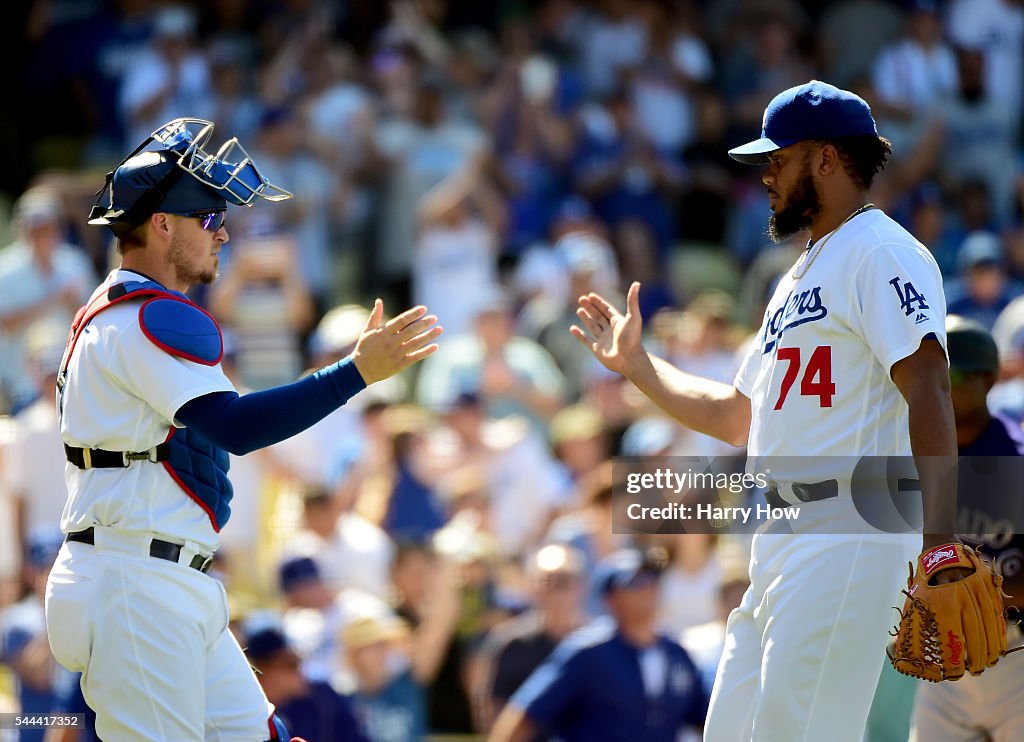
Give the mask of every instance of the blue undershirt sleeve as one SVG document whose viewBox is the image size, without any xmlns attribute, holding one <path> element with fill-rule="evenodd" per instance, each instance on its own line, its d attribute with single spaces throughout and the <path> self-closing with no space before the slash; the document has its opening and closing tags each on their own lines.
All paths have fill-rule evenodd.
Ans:
<svg viewBox="0 0 1024 742">
<path fill-rule="evenodd" d="M 175 416 L 178 421 L 232 454 L 242 455 L 284 440 L 310 427 L 343 405 L 366 385 L 350 357 L 290 384 L 240 396 L 233 392 L 214 392 L 193 399 L 181 406 Z"/>
</svg>

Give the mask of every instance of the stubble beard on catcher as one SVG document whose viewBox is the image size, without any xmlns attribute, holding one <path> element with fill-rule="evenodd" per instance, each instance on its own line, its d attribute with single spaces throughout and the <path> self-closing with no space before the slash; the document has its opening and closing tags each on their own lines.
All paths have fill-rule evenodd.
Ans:
<svg viewBox="0 0 1024 742">
<path fill-rule="evenodd" d="M 181 285 L 192 286 L 201 284 L 206 285 L 212 284 L 217 279 L 219 259 L 215 258 L 213 270 L 197 269 L 191 264 L 185 247 L 185 239 L 175 233 L 171 238 L 167 260 L 175 272 L 176 281 Z"/>
<path fill-rule="evenodd" d="M 768 222 L 768 234 L 773 243 L 780 243 L 800 231 L 810 227 L 821 211 L 821 199 L 812 175 L 809 160 L 805 159 L 799 176 L 783 206 L 770 214 Z"/>
</svg>

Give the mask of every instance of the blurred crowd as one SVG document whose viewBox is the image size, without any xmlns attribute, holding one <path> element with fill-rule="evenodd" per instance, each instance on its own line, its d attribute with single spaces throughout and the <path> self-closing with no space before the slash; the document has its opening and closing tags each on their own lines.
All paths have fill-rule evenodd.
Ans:
<svg viewBox="0 0 1024 742">
<path fill-rule="evenodd" d="M 799 239 L 776 245 L 765 236 L 768 204 L 758 171 L 729 161 L 727 148 L 758 136 L 763 108 L 778 91 L 818 76 L 866 98 L 895 151 L 871 198 L 932 250 L 944 274 L 949 311 L 976 320 L 995 335 L 1002 364 L 989 406 L 1021 421 L 1024 409 L 1024 3 L 1011 0 L 797 2 L 793 0 L 354 0 L 215 0 L 175 4 L 143 0 L 33 0 L 3 30 L 23 64 L 12 72 L 0 124 L 7 244 L 0 254 L 0 607 L 6 605 L 0 659 L 16 670 L 23 705 L 70 692 L 37 644 L 43 621 L 39 590 L 65 497 L 61 443 L 53 403 L 54 380 L 72 315 L 111 266 L 110 234 L 84 224 L 104 174 L 163 122 L 181 116 L 212 119 L 220 142 L 237 135 L 266 177 L 296 194 L 289 202 L 229 211 L 220 280 L 194 297 L 219 319 L 226 337 L 225 368 L 241 392 L 278 385 L 350 353 L 376 295 L 391 312 L 424 302 L 446 328 L 439 353 L 400 378 L 371 387 L 313 428 L 279 445 L 232 461 L 233 516 L 223 535 L 216 570 L 227 585 L 241 636 L 270 698 L 293 719 L 319 719 L 309 738 L 338 739 L 348 723 L 372 740 L 416 739 L 428 732 L 467 734 L 488 731 L 503 706 L 560 640 L 591 619 L 653 624 L 685 649 L 695 668 L 694 703 L 706 705 L 728 615 L 746 586 L 746 539 L 697 534 L 637 538 L 611 532 L 612 456 L 737 456 L 743 452 L 673 425 L 569 335 L 577 296 L 596 290 L 620 305 L 627 285 L 637 279 L 650 347 L 687 372 L 731 383 L 745 341 L 757 326 L 779 275 L 803 248 Z M 621 564 L 623 549 L 639 549 L 658 578 L 647 583 Z"/>
</svg>

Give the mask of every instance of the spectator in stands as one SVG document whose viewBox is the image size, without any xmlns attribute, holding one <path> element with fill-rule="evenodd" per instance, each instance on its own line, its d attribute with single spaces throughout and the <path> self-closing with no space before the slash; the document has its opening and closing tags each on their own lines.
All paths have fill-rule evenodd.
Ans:
<svg viewBox="0 0 1024 742">
<path fill-rule="evenodd" d="M 359 494 L 359 489 L 342 486 L 336 493 L 322 486 L 312 485 L 301 489 L 303 514 L 302 527 L 284 546 L 285 555 L 314 558 L 327 586 L 334 595 L 345 589 L 359 589 L 386 600 L 389 594 L 389 574 L 394 552 L 393 543 L 381 528 L 354 510 L 355 501 Z"/>
<path fill-rule="evenodd" d="M 601 619 L 569 636 L 512 697 L 496 722 L 491 739 L 500 742 L 529 739 L 540 730 L 567 739 L 612 739 L 677 740 L 683 731 L 702 729 L 709 699 L 697 668 L 676 641 L 658 634 L 656 627 L 657 586 L 660 568 L 635 549 L 616 552 L 599 565 L 594 581 L 607 603 L 611 620 Z"/>
<path fill-rule="evenodd" d="M 333 664 L 336 653 L 336 635 L 341 625 L 342 611 L 336 594 L 322 579 L 320 567 L 315 560 L 307 556 L 285 557 L 278 567 L 278 584 L 283 601 L 284 611 L 281 622 L 281 630 L 302 661 L 302 673 L 311 680 L 330 681 L 337 669 Z"/>
<path fill-rule="evenodd" d="M 25 714 L 48 714 L 55 707 L 57 690 L 68 681 L 69 673 L 57 664 L 52 655 L 47 637 L 44 614 L 44 595 L 47 578 L 62 543 L 62 535 L 57 527 L 41 529 L 29 536 L 24 572 L 30 592 L 24 599 L 0 612 L 0 661 L 10 667 L 17 682 L 19 712 Z M 40 727 L 32 729 L 22 729 L 20 739 L 24 742 L 42 742 L 45 728 Z"/>
<path fill-rule="evenodd" d="M 592 574 L 598 563 L 616 551 L 631 546 L 631 538 L 627 533 L 614 533 L 612 500 L 613 486 L 613 463 L 607 460 L 585 477 L 579 486 L 581 507 L 560 517 L 553 522 L 544 537 L 542 542 L 560 544 L 574 548 L 584 555 L 587 574 Z M 606 610 L 599 590 L 591 589 L 587 595 L 586 610 L 590 615 L 602 615 Z"/>
<path fill-rule="evenodd" d="M 451 119 L 447 114 L 442 80 L 428 77 L 419 81 L 415 93 L 413 110 L 407 115 L 379 120 L 374 129 L 374 146 L 388 165 L 381 207 L 381 235 L 374 258 L 375 278 L 391 288 L 393 293 L 403 294 L 409 291 L 413 261 L 416 227 L 415 222 L 423 196 L 446 178 L 467 167 L 476 159 L 484 157 L 488 147 L 487 139 L 479 127 Z"/>
<path fill-rule="evenodd" d="M 28 370 L 38 388 L 38 399 L 12 419 L 12 437 L 4 453 L 4 466 L 0 468 L 0 486 L 12 499 L 14 506 L 15 543 L 19 553 L 25 553 L 28 534 L 43 529 L 58 528 L 67 493 L 62 467 L 53 465 L 63 453 L 58 417 L 53 397 L 57 374 L 67 337 L 67 328 L 49 323 L 35 325 L 27 332 L 26 343 Z"/>
<path fill-rule="evenodd" d="M 592 357 L 576 342 L 572 345 L 565 342 L 566 327 L 579 321 L 575 313 L 575 299 L 591 292 L 610 292 L 613 296 L 617 295 L 619 283 L 619 270 L 613 249 L 602 237 L 589 232 L 574 232 L 563 236 L 554 244 L 554 254 L 561 267 L 561 273 L 566 276 L 566 287 L 556 299 L 541 295 L 523 309 L 522 316 L 523 332 L 537 341 L 551 354 L 566 380 L 566 394 L 569 399 L 577 399 L 582 391 L 584 368 L 591 365 Z"/>
<path fill-rule="evenodd" d="M 883 49 L 873 65 L 873 86 L 877 97 L 873 104 L 873 112 L 897 151 L 911 151 L 923 133 L 923 127 L 935 106 L 943 99 L 954 94 L 958 83 L 956 58 L 952 48 L 942 39 L 942 27 L 936 0 L 912 0 L 906 3 L 908 9 L 903 36 Z"/>
<path fill-rule="evenodd" d="M 128 138 L 126 144 L 130 147 L 137 146 L 164 123 L 178 117 L 209 118 L 214 112 L 213 94 L 209 66 L 202 53 L 195 48 L 195 32 L 196 20 L 193 11 L 181 5 L 167 5 L 157 10 L 154 20 L 152 47 L 127 67 L 120 93 L 119 105 Z"/>
<path fill-rule="evenodd" d="M 660 580 L 658 627 L 671 636 L 678 637 L 687 629 L 713 620 L 717 614 L 717 598 L 723 575 L 722 565 L 715 550 L 715 537 L 709 533 L 679 533 L 666 538 L 670 546 L 670 562 Z"/>
<path fill-rule="evenodd" d="M 381 423 L 387 435 L 392 473 L 389 497 L 381 526 L 391 539 L 397 541 L 427 541 L 446 523 L 447 513 L 430 479 L 429 452 L 426 445 L 429 419 L 422 409 L 411 405 L 398 405 L 390 408 L 382 413 Z"/>
<path fill-rule="evenodd" d="M 301 670 L 301 659 L 280 628 L 268 626 L 247 633 L 241 640 L 247 655 L 257 672 L 257 677 L 269 701 L 274 704 L 276 713 L 286 725 L 290 732 L 310 740 L 352 740 L 358 742 L 368 739 L 355 715 L 352 700 L 339 694 L 326 682 L 306 679 Z"/>
<path fill-rule="evenodd" d="M 1020 297 L 1009 304 L 998 317 L 992 331 L 1001 358 L 1000 379 L 990 393 L 989 399 L 992 409 L 1006 414 L 1019 422 L 1024 423 L 1024 297 Z"/>
<path fill-rule="evenodd" d="M 955 187 L 961 187 L 972 180 L 979 180 L 987 186 L 990 202 L 990 212 L 997 226 L 1001 228 L 1009 224 L 1012 214 L 1015 179 L 1018 171 L 1016 151 L 1017 120 L 1011 107 L 988 87 L 983 50 L 976 48 L 960 48 L 957 52 L 958 74 L 957 94 L 944 101 L 937 111 L 945 132 L 944 143 L 939 155 L 938 165 L 941 176 Z"/>
<path fill-rule="evenodd" d="M 931 251 L 945 277 L 956 273 L 956 255 L 959 244 L 953 233 L 951 216 L 940 185 L 932 181 L 926 181 L 913 190 L 908 198 L 906 228 Z"/>
<path fill-rule="evenodd" d="M 1005 271 L 1005 262 L 1001 242 L 997 234 L 989 232 L 971 232 L 963 242 L 958 253 L 960 280 L 952 284 L 947 291 L 947 311 L 977 321 L 990 331 L 1000 313 L 1015 297 L 1024 293 L 1024 286 L 1008 278 Z"/>
<path fill-rule="evenodd" d="M 394 617 L 364 617 L 353 619 L 342 632 L 342 644 L 345 649 L 347 664 L 351 667 L 354 681 L 352 699 L 355 712 L 370 742 L 416 742 L 423 739 L 429 730 L 425 694 L 409 655 L 409 650 L 399 644 L 407 638 L 407 627 Z"/>
<path fill-rule="evenodd" d="M 725 60 L 721 77 L 721 89 L 730 105 L 733 123 L 739 130 L 746 132 L 760 129 L 763 109 L 776 91 L 794 86 L 806 80 L 809 75 L 808 62 L 802 57 L 796 40 L 802 26 L 798 11 L 783 3 L 765 3 L 762 10 L 750 9 L 745 28 L 749 30 L 748 42 Z"/>
<path fill-rule="evenodd" d="M 89 292 L 95 278 L 89 261 L 80 250 L 62 241 L 63 208 L 56 192 L 49 188 L 37 187 L 26 190 L 14 205 L 12 221 L 18 238 L 0 252 L 0 411 L 19 411 L 38 396 L 36 384 L 28 374 L 25 355 L 25 343 L 29 328 L 36 323 L 45 322 L 68 328 L 76 311 L 89 297 Z"/>
<path fill-rule="evenodd" d="M 494 170 L 497 184 L 505 191 L 508 207 L 508 227 L 504 250 L 507 255 L 518 256 L 533 243 L 545 237 L 565 186 L 562 171 L 573 147 L 572 121 L 567 117 L 573 102 L 566 100 L 565 71 L 549 56 L 530 48 L 516 51 L 504 61 L 488 94 L 481 100 L 482 120 L 494 134 Z"/>
<path fill-rule="evenodd" d="M 814 31 L 818 54 L 822 60 L 824 78 L 836 85 L 846 87 L 869 75 L 874 61 L 885 46 L 898 37 L 904 22 L 903 15 L 895 3 L 878 0 L 841 0 L 826 6 Z M 851 29 L 858 29 L 857 34 L 851 33 Z"/>
<path fill-rule="evenodd" d="M 641 4 L 638 9 L 644 23 L 647 40 L 644 59 L 624 72 L 632 98 L 638 127 L 647 139 L 660 151 L 678 154 L 695 138 L 695 94 L 701 86 L 711 81 L 714 71 L 711 54 L 701 38 L 694 31 L 694 17 L 682 9 L 651 2 Z"/>
<path fill-rule="evenodd" d="M 1016 121 L 1020 121 L 1022 98 L 1024 94 L 1024 11 L 1019 0 L 952 0 L 946 7 L 946 32 L 952 43 L 959 47 L 977 49 L 983 54 L 986 87 L 994 99 L 999 100 Z"/>
<path fill-rule="evenodd" d="M 457 398 L 445 416 L 445 427 L 431 437 L 431 458 L 451 477 L 467 470 L 474 472 L 484 484 L 489 525 L 502 556 L 515 556 L 532 547 L 564 503 L 565 485 L 545 443 L 522 418 L 513 417 L 497 420 L 488 417 L 480 399 L 473 394 L 463 394 Z M 446 486 L 447 477 L 440 477 L 440 487 Z"/>
<path fill-rule="evenodd" d="M 600 0 L 593 9 L 582 18 L 574 38 L 586 92 L 590 97 L 599 99 L 609 94 L 620 84 L 623 71 L 634 67 L 642 61 L 648 43 L 647 30 L 636 5 L 626 0 Z"/>
<path fill-rule="evenodd" d="M 613 242 L 617 242 L 616 233 L 621 224 L 630 220 L 643 221 L 653 232 L 660 257 L 668 248 L 673 235 L 673 216 L 672 203 L 682 184 L 682 171 L 677 154 L 660 150 L 639 130 L 633 105 L 627 90 L 622 87 L 608 96 L 602 107 L 590 109 L 583 117 L 583 130 L 570 167 L 570 179 L 575 190 L 591 201 L 597 215 L 612 228 Z"/>
<path fill-rule="evenodd" d="M 582 403 L 563 408 L 552 420 L 551 427 L 551 447 L 562 468 L 566 483 L 573 495 L 569 502 L 577 503 L 578 487 L 592 471 L 608 460 L 611 454 L 611 444 L 600 413 L 590 405 Z"/>
<path fill-rule="evenodd" d="M 463 674 L 467 647 L 455 636 L 461 606 L 460 599 L 461 580 L 459 567 L 454 561 L 439 556 L 430 544 L 405 543 L 399 546 L 392 573 L 395 590 L 398 597 L 396 612 L 410 627 L 408 654 L 411 679 L 426 695 L 428 727 L 432 732 L 455 733 L 473 732 L 471 712 Z M 371 664 L 350 656 L 350 665 L 358 671 L 358 667 Z M 347 632 L 345 638 L 346 647 L 351 648 L 350 638 Z"/>
<path fill-rule="evenodd" d="M 338 174 L 330 170 L 310 152 L 306 140 L 305 125 L 296 109 L 280 105 L 265 109 L 260 120 L 256 151 L 252 156 L 260 162 L 261 172 L 269 179 L 277 178 L 277 182 L 287 183 L 296 197 L 281 204 L 282 208 L 266 214 L 254 212 L 238 215 L 241 222 L 239 233 L 236 237 L 239 241 L 271 237 L 283 238 L 294 245 L 294 265 L 308 290 L 314 297 L 318 311 L 322 311 L 331 297 L 334 284 L 334 258 L 332 252 L 330 232 L 334 215 L 343 212 Z"/>
<path fill-rule="evenodd" d="M 253 141 L 257 130 L 262 109 L 262 103 L 255 94 L 251 72 L 246 63 L 245 53 L 240 44 L 231 42 L 225 39 L 219 43 L 210 43 L 208 57 L 212 90 L 213 111 L 210 118 L 218 127 L 230 132 L 241 141 Z"/>
<path fill-rule="evenodd" d="M 247 389 L 260 390 L 289 383 L 298 378 L 304 366 L 300 339 L 310 329 L 314 319 L 313 298 L 302 277 L 295 269 L 297 247 L 290 238 L 278 237 L 239 239 L 232 247 L 231 259 L 222 276 L 213 286 L 210 298 L 210 309 L 231 335 L 238 380 Z"/>
<path fill-rule="evenodd" d="M 559 545 L 547 545 L 536 551 L 526 566 L 534 609 L 497 626 L 488 637 L 486 651 L 492 663 L 486 700 L 488 708 L 485 717 L 488 726 L 523 683 L 549 656 L 563 639 L 584 624 L 586 615 L 583 609 L 587 576 L 583 555 L 573 548 Z"/>
<path fill-rule="evenodd" d="M 476 395 L 487 411 L 488 417 L 503 418 L 512 415 L 519 415 L 529 420 L 536 431 L 544 435 L 548 419 L 562 406 L 565 379 L 550 354 L 534 341 L 514 334 L 513 309 L 510 300 L 502 291 L 494 289 L 476 316 L 473 335 L 453 338 L 437 353 L 425 362 L 417 379 L 417 401 L 429 409 L 439 412 L 448 409 L 460 394 L 469 393 Z"/>
<path fill-rule="evenodd" d="M 484 173 L 481 159 L 466 162 L 463 168 L 447 177 L 423 196 L 419 204 L 418 227 L 413 260 L 413 302 L 430 307 L 450 336 L 471 333 L 475 319 L 498 280 L 498 255 L 505 222 L 505 204 Z"/>
</svg>

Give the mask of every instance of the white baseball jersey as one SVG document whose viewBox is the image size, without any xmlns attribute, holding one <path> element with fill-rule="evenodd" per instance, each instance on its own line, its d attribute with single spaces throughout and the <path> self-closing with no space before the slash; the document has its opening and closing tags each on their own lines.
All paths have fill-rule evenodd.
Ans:
<svg viewBox="0 0 1024 742">
<path fill-rule="evenodd" d="M 945 347 L 945 307 L 940 270 L 928 249 L 879 209 L 862 212 L 817 243 L 782 278 L 768 306 L 761 329 L 754 340 L 735 379 L 736 388 L 751 399 L 752 412 L 747 456 L 775 464 L 771 478 L 783 481 L 813 481 L 827 476 L 825 457 L 846 457 L 910 455 L 908 406 L 889 375 L 893 364 L 915 352 L 930 333 Z M 787 457 L 806 457 L 798 462 Z"/>
<path fill-rule="evenodd" d="M 174 421 L 175 412 L 188 401 L 208 393 L 235 390 L 219 365 L 208 366 L 176 357 L 155 346 L 144 334 L 139 324 L 139 302 L 129 301 L 100 312 L 83 331 L 69 361 L 67 379 L 62 396 L 61 434 L 68 445 L 111 450 L 144 451 L 165 441 L 171 425 L 183 427 Z M 78 531 L 97 524 L 129 531 L 148 531 L 178 540 L 193 541 L 209 552 L 218 547 L 217 535 L 206 512 L 183 491 L 161 464 L 136 461 L 127 468 L 103 468 L 82 470 L 67 462 L 65 468 L 68 496 L 60 525 L 65 532 Z M 93 294 L 94 298 L 117 282 L 150 280 L 146 276 L 120 269 L 113 271 Z"/>
</svg>

